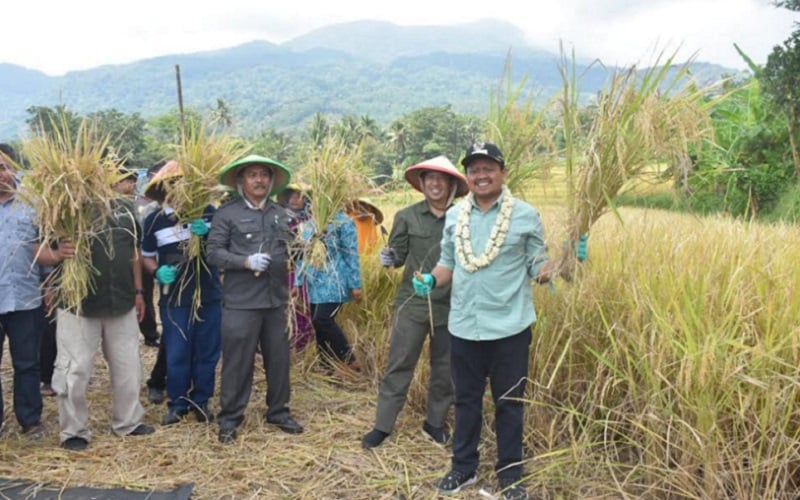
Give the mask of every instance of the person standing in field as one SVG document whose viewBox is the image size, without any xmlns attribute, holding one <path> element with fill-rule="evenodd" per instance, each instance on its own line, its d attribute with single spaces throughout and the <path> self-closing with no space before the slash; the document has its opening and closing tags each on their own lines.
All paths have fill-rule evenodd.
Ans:
<svg viewBox="0 0 800 500">
<path fill-rule="evenodd" d="M 359 198 L 347 204 L 346 211 L 347 215 L 352 219 L 356 227 L 358 242 L 358 253 L 361 258 L 372 253 L 377 247 L 379 240 L 379 227 L 382 223 L 384 218 L 382 211 L 367 198 Z"/>
<path fill-rule="evenodd" d="M 87 448 L 92 434 L 88 427 L 88 406 L 87 392 L 96 354 L 100 346 L 109 368 L 112 397 L 112 431 L 119 436 L 140 436 L 154 433 L 153 427 L 143 423 L 144 410 L 139 400 L 142 372 L 139 350 L 139 322 L 144 314 L 141 262 L 139 247 L 141 231 L 132 201 L 122 196 L 111 201 L 112 211 L 92 242 L 91 259 L 94 276 L 94 287 L 82 301 L 80 313 L 60 307 L 57 312 L 57 354 L 52 384 L 57 399 L 61 432 L 61 447 L 77 452 Z"/>
<path fill-rule="evenodd" d="M 307 286 L 318 355 L 323 365 L 332 368 L 332 363 L 339 362 L 356 371 L 360 369 L 351 345 L 336 318 L 343 305 L 351 300 L 359 302 L 363 299 L 357 234 L 355 223 L 341 210 L 335 213 L 331 222 L 317 234 L 320 230 L 309 220 L 303 227 L 301 237 L 305 242 L 319 236 L 325 247 L 325 262 L 319 267 L 315 267 L 308 257 L 298 263 L 295 280 L 295 287 Z M 314 210 L 314 203 L 312 199 L 311 210 Z"/>
<path fill-rule="evenodd" d="M 424 434 L 435 442 L 444 445 L 451 437 L 444 423 L 453 400 L 453 389 L 450 370 L 449 334 L 447 330 L 447 321 L 450 305 L 450 286 L 438 287 L 427 299 L 415 296 L 411 280 L 415 272 L 430 272 L 438 261 L 446 213 L 456 196 L 464 196 L 468 191 L 466 179 L 445 156 L 439 156 L 408 168 L 405 173 L 406 181 L 425 196 L 423 200 L 401 210 L 395 216 L 387 246 L 381 249 L 380 262 L 385 267 L 405 266 L 404 277 L 394 301 L 395 310 L 387 365 L 379 390 L 374 428 L 362 437 L 362 447 L 367 448 L 377 447 L 390 435 L 406 399 L 425 340 L 429 339 L 430 376 L 428 384 L 427 415 L 422 427 Z"/>
<path fill-rule="evenodd" d="M 251 155 L 232 163 L 223 169 L 219 182 L 236 190 L 240 196 L 221 206 L 215 215 L 207 243 L 208 261 L 224 270 L 222 326 L 222 359 L 219 423 L 219 442 L 232 444 L 237 438 L 237 428 L 244 422 L 244 413 L 251 394 L 256 348 L 260 344 L 268 386 L 266 397 L 266 422 L 285 432 L 294 434 L 303 433 L 303 427 L 291 416 L 288 404 L 290 396 L 290 350 L 288 334 L 287 309 L 289 294 L 288 269 L 288 245 L 293 236 L 289 228 L 290 218 L 285 209 L 268 197 L 283 190 L 290 180 L 290 171 L 279 162 L 257 155 Z"/>
<path fill-rule="evenodd" d="M 289 227 L 294 239 L 289 245 L 289 259 L 290 263 L 289 282 L 290 287 L 294 285 L 296 267 L 302 251 L 295 242 L 300 226 L 309 220 L 309 214 L 310 200 L 308 195 L 310 189 L 307 185 L 291 183 L 287 188 L 276 196 L 277 201 L 285 208 L 291 219 Z M 293 313 L 291 319 L 290 340 L 291 348 L 297 351 L 301 350 L 316 336 L 312 325 L 307 286 L 304 285 L 296 288 L 293 297 Z"/>
<path fill-rule="evenodd" d="M 145 315 L 140 324 L 140 330 L 144 338 L 144 345 L 159 348 L 156 365 L 164 358 L 160 344 L 154 298 L 155 280 L 153 274 L 143 269 L 143 287 L 145 291 L 144 297 L 146 306 Z M 151 213 L 161 209 L 160 201 L 149 198 L 145 192 L 143 197 L 140 197 L 137 206 L 139 221 L 145 231 L 144 222 Z M 166 162 L 162 160 L 148 168 L 146 180 L 149 183 Z M 155 379 L 152 373 L 148 383 L 148 388 L 152 387 L 149 382 L 158 379 L 160 374 L 157 371 Z M 165 381 L 165 374 L 161 379 Z M 151 399 L 149 393 L 147 399 Z M 157 368 L 160 372 L 162 367 Z"/>
<path fill-rule="evenodd" d="M 143 268 L 143 282 L 145 306 L 145 315 L 140 324 L 140 329 L 145 338 L 144 344 L 158 348 L 156 359 L 146 383 L 148 401 L 153 404 L 162 404 L 166 398 L 166 375 L 167 365 L 165 347 L 159 339 L 154 301 L 155 276 Z M 148 231 L 143 222 L 153 213 L 160 211 L 165 195 L 163 189 L 145 189 L 144 198 L 150 201 L 139 207 L 139 219 L 144 231 Z M 168 163 L 162 160 L 150 166 L 147 172 L 148 186 L 157 173 Z"/>
<path fill-rule="evenodd" d="M 19 160 L 13 147 L 4 143 L 0 145 L 0 218 L 3 222 L 0 226 L 0 353 L 7 336 L 9 341 L 9 352 L 13 369 L 13 399 L 14 413 L 24 435 L 40 439 L 47 433 L 41 421 L 43 403 L 40 391 L 40 353 L 42 338 L 46 325 L 40 285 L 41 275 L 40 266 L 53 265 L 72 255 L 73 249 L 71 244 L 64 242 L 55 249 L 40 246 L 34 208 L 17 199 L 17 172 Z M 1 386 L 0 389 L 0 432 L 4 425 L 4 407 Z"/>
<path fill-rule="evenodd" d="M 207 403 L 214 393 L 216 368 L 220 355 L 221 289 L 219 273 L 216 266 L 209 264 L 203 255 L 188 261 L 184 250 L 193 234 L 201 240 L 208 234 L 215 208 L 210 205 L 205 208 L 202 217 L 182 224 L 173 208 L 165 204 L 162 209 L 151 213 L 145 221 L 142 251 L 144 269 L 154 276 L 161 285 L 159 297 L 160 315 L 162 322 L 162 341 L 167 363 L 166 389 L 169 397 L 168 410 L 162 421 L 163 425 L 176 424 L 192 410 L 199 422 L 208 422 L 213 418 Z M 183 173 L 178 162 L 170 161 L 156 174 L 147 187 L 150 197 L 164 199 L 174 182 L 182 182 Z M 195 302 L 195 293 L 200 293 L 199 304 Z M 152 193 L 162 191 L 164 196 Z"/>
<path fill-rule="evenodd" d="M 536 319 L 530 282 L 547 283 L 556 273 L 556 264 L 548 258 L 543 226 L 537 210 L 530 205 L 513 197 L 505 184 L 507 172 L 503 154 L 494 143 L 476 143 L 468 148 L 462 161 L 470 191 L 468 196 L 448 211 L 441 243 L 441 256 L 434 270 L 411 279 L 416 295 L 427 296 L 435 289 L 451 285 L 451 305 L 449 319 L 452 376 L 455 389 L 455 422 L 451 470 L 438 483 L 439 492 L 452 494 L 477 481 L 483 398 L 488 378 L 495 407 L 495 425 L 497 444 L 496 475 L 505 500 L 528 499 L 528 494 L 522 483 L 523 465 L 523 398 L 528 374 L 532 325 Z"/>
</svg>

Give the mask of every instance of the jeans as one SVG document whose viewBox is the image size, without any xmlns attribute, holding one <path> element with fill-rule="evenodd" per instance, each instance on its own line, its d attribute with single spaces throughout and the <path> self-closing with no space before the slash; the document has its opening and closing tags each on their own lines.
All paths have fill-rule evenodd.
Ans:
<svg viewBox="0 0 800 500">
<path fill-rule="evenodd" d="M 204 407 L 213 394 L 215 382 L 215 370 L 220 357 L 221 347 L 221 301 L 215 301 L 203 304 L 195 312 L 199 318 L 194 318 L 191 306 L 181 307 L 161 306 L 162 330 L 162 341 L 165 345 L 168 375 L 166 381 L 167 394 L 170 398 L 169 407 L 176 410 L 186 410 L 192 408 L 192 403 Z"/>
<path fill-rule="evenodd" d="M 9 338 L 9 351 L 14 371 L 13 380 L 14 389 L 13 398 L 14 411 L 18 422 L 21 426 L 26 427 L 40 423 L 42 408 L 42 399 L 39 388 L 40 380 L 40 353 L 42 333 L 45 326 L 44 319 L 44 311 L 42 307 L 29 310 L 8 312 L 0 315 L 0 352 L 2 352 L 5 337 Z M 4 410 L 2 392 L 2 386 L 0 386 L 0 423 L 4 416 Z"/>
</svg>

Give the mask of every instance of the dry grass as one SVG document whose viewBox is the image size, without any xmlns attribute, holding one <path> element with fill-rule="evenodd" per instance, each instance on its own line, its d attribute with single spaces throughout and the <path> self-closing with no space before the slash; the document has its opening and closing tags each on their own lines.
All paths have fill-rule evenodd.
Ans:
<svg viewBox="0 0 800 500">
<path fill-rule="evenodd" d="M 173 426 L 163 427 L 159 423 L 166 406 L 146 404 L 146 421 L 157 428 L 155 435 L 121 439 L 110 432 L 110 402 L 107 370 L 102 356 L 98 356 L 89 395 L 90 407 L 90 427 L 94 434 L 93 440 L 86 452 L 69 452 L 59 448 L 57 406 L 54 398 L 45 398 L 43 420 L 49 431 L 49 436 L 39 442 L 20 436 L 11 408 L 12 380 L 7 348 L 2 364 L 2 378 L 7 411 L 6 434 L 0 441 L 0 476 L 46 483 L 66 488 L 72 486 L 122 487 L 140 490 L 169 490 L 185 483 L 195 483 L 193 498 L 204 499 L 229 498 L 321 498 L 362 499 L 391 498 L 437 498 L 433 484 L 449 467 L 449 451 L 425 439 L 420 431 L 425 410 L 413 403 L 401 415 L 395 433 L 376 451 L 364 451 L 359 440 L 373 425 L 378 376 L 369 359 L 362 374 L 341 370 L 329 376 L 317 369 L 314 349 L 312 345 L 293 359 L 291 412 L 306 428 L 306 432 L 298 436 L 289 435 L 263 423 L 266 384 L 263 373 L 256 372 L 253 395 L 236 445 L 224 445 L 217 442 L 217 426 L 197 423 L 191 418 Z M 156 349 L 141 346 L 146 375 L 155 361 Z M 495 488 L 487 464 L 481 471 L 484 480 L 480 486 L 489 490 Z M 425 392 L 417 380 L 412 388 L 412 401 Z M 493 437 L 487 436 L 484 452 L 493 457 Z M 479 498 L 477 488 L 462 498 Z M 145 388 L 140 399 L 146 401 Z M 216 396 L 211 405 L 216 410 Z"/>
<path fill-rule="evenodd" d="M 750 498 L 798 498 L 800 457 L 797 450 L 800 390 L 800 267 L 800 233 L 795 226 L 759 224 L 728 219 L 625 208 L 601 218 L 593 229 L 588 259 L 574 283 L 533 288 L 539 319 L 535 325 L 525 423 L 526 471 L 529 490 L 545 498 Z M 187 421 L 169 428 L 157 425 L 166 408 L 148 405 L 146 421 L 158 427 L 155 436 L 121 439 L 110 434 L 107 374 L 100 360 L 90 392 L 95 440 L 86 453 L 68 453 L 58 448 L 55 401 L 45 401 L 45 419 L 52 435 L 40 443 L 20 437 L 9 408 L 8 435 L 0 441 L 0 475 L 60 485 L 88 485 L 167 490 L 186 482 L 195 483 L 196 498 L 436 498 L 435 482 L 449 467 L 449 452 L 422 438 L 427 357 L 425 353 L 394 434 L 376 451 L 361 450 L 359 438 L 373 426 L 378 381 L 386 361 L 392 308 L 390 302 L 400 274 L 369 263 L 364 266 L 365 304 L 348 304 L 339 318 L 364 368 L 360 374 L 342 370 L 330 377 L 317 368 L 313 346 L 294 357 L 292 411 L 308 431 L 300 436 L 290 436 L 263 424 L 265 380 L 257 370 L 252 401 L 237 445 L 225 447 L 216 441 L 216 426 Z M 487 498 L 481 491 L 496 493 L 492 468 L 495 457 L 492 404 L 486 394 L 479 484 L 456 496 L 463 499 Z M 565 205 L 535 203 L 541 210 L 551 248 L 566 237 Z M 397 201 L 410 202 L 402 192 L 376 200 L 390 219 Z M 7 409 L 11 404 L 10 359 L 1 364 Z M 147 371 L 154 361 L 155 349 L 141 348 Z M 535 198 L 548 194 L 533 187 L 529 193 Z"/>
</svg>

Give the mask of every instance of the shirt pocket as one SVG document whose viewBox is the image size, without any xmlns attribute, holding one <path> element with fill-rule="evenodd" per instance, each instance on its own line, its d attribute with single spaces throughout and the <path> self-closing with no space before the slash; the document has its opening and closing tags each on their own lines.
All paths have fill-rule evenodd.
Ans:
<svg viewBox="0 0 800 500">
<path fill-rule="evenodd" d="M 408 232 L 408 251 L 409 255 L 416 256 L 419 260 L 419 264 L 425 269 L 431 269 L 438 262 L 440 254 L 441 235 L 429 228 L 410 228 Z"/>
<path fill-rule="evenodd" d="M 283 256 L 288 254 L 288 249 L 295 246 L 295 233 L 290 228 L 291 219 L 288 217 L 284 217 L 279 219 L 274 225 L 273 232 L 274 230 L 273 236 L 275 240 L 275 244 L 273 246 L 273 254 Z"/>
<path fill-rule="evenodd" d="M 501 248 L 501 253 L 506 251 L 513 252 L 525 252 L 525 245 L 526 235 L 524 231 L 511 227 L 508 232 Z"/>
<path fill-rule="evenodd" d="M 269 243 L 265 241 L 264 229 L 259 218 L 244 218 L 234 221 L 231 239 L 236 248 L 240 248 L 246 252 L 255 252 L 259 251 L 259 246 L 263 252 Z"/>
</svg>

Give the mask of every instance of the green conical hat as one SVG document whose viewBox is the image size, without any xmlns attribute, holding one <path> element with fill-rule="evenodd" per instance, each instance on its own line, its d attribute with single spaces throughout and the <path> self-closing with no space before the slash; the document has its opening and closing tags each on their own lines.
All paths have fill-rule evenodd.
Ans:
<svg viewBox="0 0 800 500">
<path fill-rule="evenodd" d="M 273 176 L 272 183 L 272 188 L 268 196 L 278 193 L 284 190 L 290 180 L 291 176 L 290 170 L 278 161 L 258 155 L 249 155 L 230 164 L 223 168 L 220 178 L 220 183 L 237 190 L 237 177 L 242 168 L 252 165 L 260 165 L 268 167 L 271 171 Z"/>
</svg>

